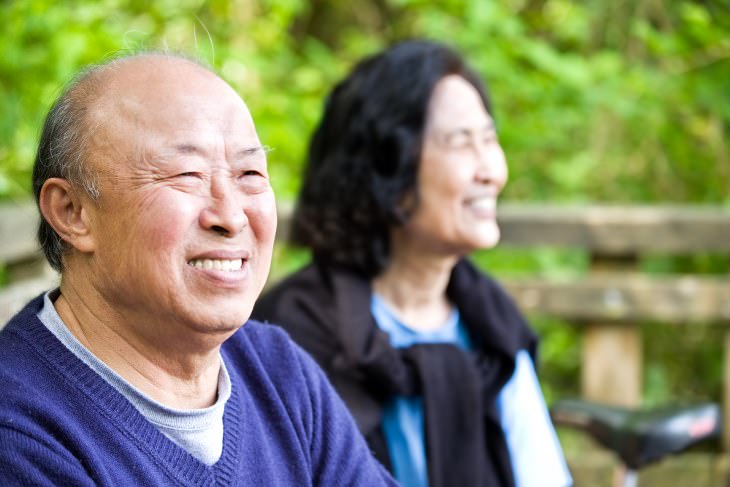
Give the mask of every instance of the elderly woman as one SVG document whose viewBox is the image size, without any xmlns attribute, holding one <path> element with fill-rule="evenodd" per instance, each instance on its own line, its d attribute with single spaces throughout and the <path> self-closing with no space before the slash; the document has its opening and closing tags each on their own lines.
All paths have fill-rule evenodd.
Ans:
<svg viewBox="0 0 730 487">
<path fill-rule="evenodd" d="M 536 337 L 503 289 L 464 258 L 472 251 L 495 247 L 501 235 L 496 221 L 496 199 L 508 179 L 505 157 L 498 140 L 487 93 L 478 77 L 453 50 L 431 41 L 406 41 L 361 62 L 329 95 L 322 120 L 312 139 L 303 185 L 292 223 L 292 240 L 311 249 L 314 262 L 277 285 L 258 303 L 253 316 L 280 325 L 319 362 L 346 403 L 374 452 L 404 486 L 563 486 L 572 483 L 539 388 L 534 366 Z"/>
</svg>

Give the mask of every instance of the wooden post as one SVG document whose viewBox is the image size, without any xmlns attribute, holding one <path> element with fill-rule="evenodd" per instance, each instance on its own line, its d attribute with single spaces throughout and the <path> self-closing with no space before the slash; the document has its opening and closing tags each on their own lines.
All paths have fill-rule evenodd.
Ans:
<svg viewBox="0 0 730 487">
<path fill-rule="evenodd" d="M 583 342 L 582 394 L 584 398 L 609 404 L 630 407 L 639 406 L 641 398 L 642 349 L 640 335 L 633 326 L 590 324 L 584 333 Z"/>
<path fill-rule="evenodd" d="M 607 323 L 588 323 L 583 337 L 582 378 L 582 394 L 584 398 L 609 404 L 630 407 L 639 406 L 641 399 L 642 355 L 641 336 L 636 326 Z M 637 260 L 635 256 L 596 256 L 592 256 L 592 270 L 599 276 L 601 272 L 628 270 L 635 268 Z M 606 305 L 620 307 L 623 297 L 617 293 L 607 293 L 605 297 Z"/>
</svg>

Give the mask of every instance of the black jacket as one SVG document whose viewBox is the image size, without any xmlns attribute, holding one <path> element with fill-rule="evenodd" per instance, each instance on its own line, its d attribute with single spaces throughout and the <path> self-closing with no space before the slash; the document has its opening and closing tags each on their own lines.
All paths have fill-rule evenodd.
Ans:
<svg viewBox="0 0 730 487">
<path fill-rule="evenodd" d="M 264 295 L 256 304 L 252 318 L 282 326 L 306 350 L 316 359 L 344 400 L 376 455 L 387 467 L 391 466 L 381 426 L 383 404 L 393 395 L 421 395 L 424 401 L 426 449 L 430 487 L 460 485 L 512 486 L 514 482 L 510 461 L 496 406 L 497 395 L 514 371 L 516 353 L 526 348 L 534 357 L 537 339 L 510 298 L 495 281 L 480 272 L 468 261 L 462 260 L 454 267 L 446 293 L 458 309 L 477 352 L 467 352 L 448 344 L 416 345 L 402 350 L 391 348 L 388 335 L 378 328 L 370 312 L 371 288 L 368 280 L 352 272 L 314 263 L 287 278 Z"/>
</svg>

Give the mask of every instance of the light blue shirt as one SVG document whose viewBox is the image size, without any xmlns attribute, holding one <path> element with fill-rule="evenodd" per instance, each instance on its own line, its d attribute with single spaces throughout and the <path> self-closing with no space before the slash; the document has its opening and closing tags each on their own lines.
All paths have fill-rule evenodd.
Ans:
<svg viewBox="0 0 730 487">
<path fill-rule="evenodd" d="M 565 487 L 573 483 L 551 422 L 530 355 L 524 350 L 517 353 L 515 372 L 499 394 L 497 404 L 517 487 Z M 405 487 L 428 487 L 424 434 L 423 405 L 421 397 L 396 396 L 384 408 L 383 429 L 396 479 Z M 378 295 L 373 295 L 371 301 L 371 311 L 379 328 L 389 334 L 391 345 L 397 348 L 405 348 L 418 343 L 450 343 L 468 350 L 472 347 L 466 328 L 459 318 L 458 310 L 454 307 L 445 323 L 435 330 L 417 331 L 406 326 L 397 319 Z"/>
</svg>

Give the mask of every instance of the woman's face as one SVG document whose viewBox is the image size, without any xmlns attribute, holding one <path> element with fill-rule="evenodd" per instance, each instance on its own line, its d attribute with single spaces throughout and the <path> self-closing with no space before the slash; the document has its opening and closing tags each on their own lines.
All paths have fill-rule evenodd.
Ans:
<svg viewBox="0 0 730 487">
<path fill-rule="evenodd" d="M 420 203 L 398 238 L 408 238 L 419 247 L 425 245 L 429 251 L 450 255 L 462 255 L 477 249 L 493 247 L 498 243 L 500 235 L 496 220 L 496 199 L 507 180 L 507 168 L 504 154 L 498 141 L 493 121 L 487 112 L 476 89 L 460 75 L 450 75 L 443 78 L 436 84 L 429 103 L 418 176 Z"/>
</svg>

